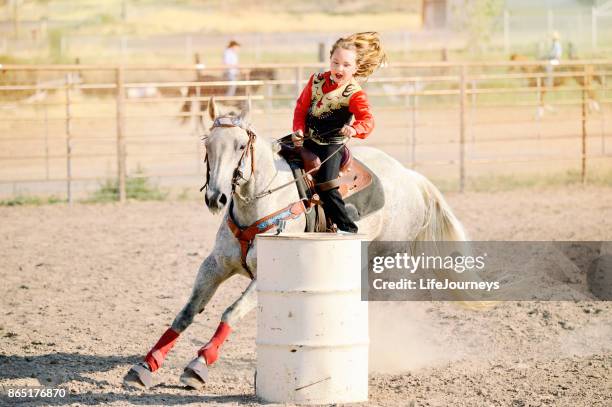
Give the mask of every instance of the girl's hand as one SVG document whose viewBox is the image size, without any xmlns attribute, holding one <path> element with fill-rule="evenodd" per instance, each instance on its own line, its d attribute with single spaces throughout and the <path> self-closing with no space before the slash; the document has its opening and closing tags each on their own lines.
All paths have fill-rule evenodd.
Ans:
<svg viewBox="0 0 612 407">
<path fill-rule="evenodd" d="M 303 145 L 303 141 L 304 137 L 302 130 L 296 130 L 292 135 L 292 141 L 295 147 L 300 147 Z"/>
<path fill-rule="evenodd" d="M 353 127 L 348 125 L 344 125 L 342 129 L 339 132 L 342 136 L 350 138 L 355 136 L 356 135 L 356 131 Z"/>
</svg>

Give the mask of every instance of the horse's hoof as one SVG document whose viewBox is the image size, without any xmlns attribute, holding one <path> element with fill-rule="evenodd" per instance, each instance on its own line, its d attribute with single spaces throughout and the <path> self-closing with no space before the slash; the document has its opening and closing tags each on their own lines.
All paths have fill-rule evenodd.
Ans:
<svg viewBox="0 0 612 407">
<path fill-rule="evenodd" d="M 183 373 L 180 378 L 180 381 L 188 387 L 195 389 L 202 389 L 208 378 L 208 370 L 207 365 L 199 360 L 199 358 L 196 358 L 185 368 Z"/>
<path fill-rule="evenodd" d="M 149 389 L 153 384 L 153 380 L 152 373 L 144 363 L 138 363 L 133 366 L 124 377 L 124 385 L 132 388 L 145 389 Z"/>
</svg>

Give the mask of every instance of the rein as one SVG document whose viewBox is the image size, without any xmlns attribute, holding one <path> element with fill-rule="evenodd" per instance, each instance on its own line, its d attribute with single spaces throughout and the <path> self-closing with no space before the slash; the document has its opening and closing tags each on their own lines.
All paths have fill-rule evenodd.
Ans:
<svg viewBox="0 0 612 407">
<path fill-rule="evenodd" d="M 305 180 L 308 176 L 318 169 L 326 162 L 330 159 L 344 147 L 348 143 L 348 139 L 347 142 L 341 144 L 330 156 L 323 160 L 319 166 L 315 167 L 308 171 L 299 177 L 293 179 L 293 180 L 274 188 L 263 191 L 253 197 L 255 198 L 245 198 L 247 203 L 253 200 L 259 199 L 271 194 L 290 185 L 297 183 L 301 180 Z M 342 128 L 336 128 L 329 131 L 319 134 L 319 136 L 322 136 L 336 132 Z M 283 143 L 280 139 L 275 141 L 275 143 L 288 145 L 290 143 Z M 309 137 L 304 137 L 304 140 L 311 138 Z"/>
<path fill-rule="evenodd" d="M 250 176 L 253 176 L 255 170 L 254 145 L 256 134 L 249 128 L 244 129 L 249 137 L 249 139 L 242 153 L 232 179 L 232 194 L 238 197 L 247 204 L 264 197 L 293 184 L 305 179 L 341 150 L 347 143 L 343 143 L 328 157 L 322 161 L 320 165 L 306 172 L 301 176 L 274 188 L 268 189 L 256 194 L 252 197 L 245 197 L 239 194 L 236 190 L 239 179 L 249 181 L 244 176 L 241 169 L 244 163 L 244 159 L 250 154 L 251 158 L 251 172 Z M 241 127 L 238 121 L 230 117 L 220 117 L 214 120 L 211 130 L 217 127 Z M 206 183 L 200 189 L 200 193 L 207 188 L 210 172 L 208 160 L 208 154 L 206 154 L 205 159 L 207 175 Z M 340 130 L 342 128 L 338 128 L 319 134 L 320 137 Z M 274 142 L 281 144 L 279 139 Z M 304 137 L 305 140 L 311 137 Z"/>
<path fill-rule="evenodd" d="M 294 184 L 301 180 L 305 180 L 308 176 L 318 169 L 326 162 L 330 159 L 344 147 L 346 143 L 343 143 L 328 157 L 324 160 L 323 160 L 319 166 L 313 168 L 302 175 L 298 177 L 293 179 L 293 180 L 279 186 L 262 192 L 258 194 L 253 198 L 247 198 L 251 200 L 255 199 L 259 199 L 263 197 L 271 194 L 290 185 Z"/>
</svg>

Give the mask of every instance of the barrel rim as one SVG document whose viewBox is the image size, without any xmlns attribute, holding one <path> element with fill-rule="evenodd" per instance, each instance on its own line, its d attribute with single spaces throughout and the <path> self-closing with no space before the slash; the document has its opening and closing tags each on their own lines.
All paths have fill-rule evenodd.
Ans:
<svg viewBox="0 0 612 407">
<path fill-rule="evenodd" d="M 325 233 L 297 232 L 283 233 L 285 232 L 279 234 L 273 233 L 263 233 L 257 235 L 257 239 L 295 240 L 320 241 L 335 241 L 333 240 L 343 241 L 350 240 L 348 241 L 358 240 L 360 241 L 367 240 L 367 235 L 363 234 L 347 234 Z"/>
</svg>

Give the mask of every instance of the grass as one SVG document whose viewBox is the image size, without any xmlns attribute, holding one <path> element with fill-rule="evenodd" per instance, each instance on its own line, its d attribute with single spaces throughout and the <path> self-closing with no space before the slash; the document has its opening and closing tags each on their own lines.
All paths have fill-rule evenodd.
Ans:
<svg viewBox="0 0 612 407">
<path fill-rule="evenodd" d="M 142 171 L 138 170 L 135 177 L 128 177 L 126 180 L 126 191 L 127 199 L 139 201 L 160 201 L 165 200 L 168 196 L 168 192 L 161 189 L 157 185 L 152 185 L 149 179 L 145 177 Z M 85 203 L 102 203 L 115 202 L 119 200 L 119 191 L 118 180 L 107 180 L 104 184 L 88 198 L 82 201 Z"/>
<path fill-rule="evenodd" d="M 534 189 L 552 187 L 560 187 L 581 185 L 582 181 L 580 171 L 572 169 L 563 172 L 548 174 L 524 174 L 502 175 L 488 175 L 473 177 L 468 177 L 466 180 L 465 190 L 471 192 L 496 192 L 520 189 Z M 608 187 L 612 187 L 612 169 L 590 169 L 587 172 L 586 186 Z M 434 179 L 431 180 L 442 192 L 459 191 L 459 181 L 454 179 Z"/>
<path fill-rule="evenodd" d="M 161 201 L 167 199 L 169 193 L 154 185 L 150 181 L 144 174 L 142 170 L 138 169 L 135 176 L 126 178 L 126 189 L 127 199 L 139 201 Z M 0 200 L 0 206 L 36 206 L 62 203 L 66 203 L 67 199 L 54 196 L 47 197 L 23 195 L 18 195 L 12 198 Z M 117 180 L 107 180 L 89 197 L 79 202 L 84 203 L 104 203 L 115 202 L 119 200 L 119 189 Z M 186 189 L 176 198 L 179 200 L 187 200 L 190 198 Z"/>
<path fill-rule="evenodd" d="M 574 186 L 581 186 L 581 176 L 579 170 L 568 170 L 563 172 L 539 175 L 535 174 L 491 175 L 472 177 L 467 177 L 465 192 L 498 192 L 522 189 L 535 189 Z M 126 186 L 128 199 L 138 201 L 160 201 L 168 199 L 179 201 L 192 201 L 201 199 L 200 194 L 193 193 L 192 188 L 184 188 L 171 198 L 169 193 L 150 183 L 141 171 L 136 177 L 128 177 Z M 10 199 L 0 200 L 0 206 L 35 206 L 48 205 L 67 202 L 68 200 L 54 196 L 43 197 L 19 195 Z M 118 184 L 116 180 L 108 180 L 88 198 L 80 202 L 92 204 L 117 202 L 119 198 Z M 612 168 L 589 169 L 586 186 L 612 188 Z M 443 192 L 455 192 L 459 190 L 459 180 L 444 178 L 431 178 L 432 182 Z"/>
<path fill-rule="evenodd" d="M 140 170 L 135 177 L 128 177 L 126 180 L 126 187 L 127 199 L 138 201 L 162 201 L 168 198 L 169 193 L 152 184 L 148 178 Z M 45 197 L 24 195 L 18 195 L 12 198 L 0 200 L 0 206 L 37 206 L 61 203 L 66 203 L 67 199 L 54 196 Z M 117 202 L 119 199 L 119 189 L 117 180 L 107 180 L 89 197 L 79 202 L 84 203 L 104 203 Z M 179 200 L 188 200 L 191 198 L 186 188 L 177 198 Z"/>
<path fill-rule="evenodd" d="M 0 206 L 10 206 L 8 207 L 17 206 L 34 206 L 47 205 L 67 202 L 66 200 L 55 196 L 44 197 L 21 195 L 8 199 L 4 200 L 0 200 Z"/>
</svg>

